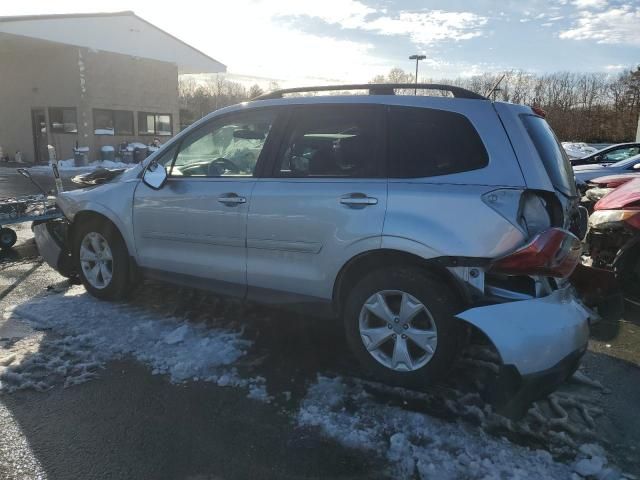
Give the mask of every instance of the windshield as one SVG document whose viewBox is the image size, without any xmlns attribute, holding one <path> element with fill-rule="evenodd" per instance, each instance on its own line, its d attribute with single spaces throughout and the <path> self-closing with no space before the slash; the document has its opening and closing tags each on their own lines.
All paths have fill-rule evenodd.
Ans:
<svg viewBox="0 0 640 480">
<path fill-rule="evenodd" d="M 566 154 L 560 143 L 552 130 L 544 119 L 536 115 L 521 115 L 521 118 L 528 133 L 542 161 L 551 181 L 555 188 L 566 195 L 571 196 L 577 195 L 572 167 Z"/>
</svg>

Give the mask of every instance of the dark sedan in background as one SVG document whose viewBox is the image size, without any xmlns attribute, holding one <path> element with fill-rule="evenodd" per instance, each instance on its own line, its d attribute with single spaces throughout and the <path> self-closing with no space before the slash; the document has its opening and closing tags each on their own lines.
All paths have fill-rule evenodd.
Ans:
<svg viewBox="0 0 640 480">
<path fill-rule="evenodd" d="M 586 165 L 609 164 L 621 161 L 636 155 L 640 154 L 640 142 L 631 142 L 612 145 L 580 158 L 570 158 L 570 161 L 573 166 Z"/>
</svg>

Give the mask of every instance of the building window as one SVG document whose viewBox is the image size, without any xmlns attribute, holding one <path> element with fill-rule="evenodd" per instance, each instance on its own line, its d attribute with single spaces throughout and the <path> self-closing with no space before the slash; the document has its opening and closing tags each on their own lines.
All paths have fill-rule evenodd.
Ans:
<svg viewBox="0 0 640 480">
<path fill-rule="evenodd" d="M 94 129 L 94 134 L 99 135 L 133 135 L 133 112 L 120 110 L 94 109 L 93 111 Z"/>
<path fill-rule="evenodd" d="M 139 135 L 172 136 L 172 116 L 169 114 L 161 114 L 142 112 L 138 112 L 138 131 Z"/>
<path fill-rule="evenodd" d="M 48 108 L 51 131 L 53 133 L 77 133 L 77 114 L 75 108 Z"/>
</svg>

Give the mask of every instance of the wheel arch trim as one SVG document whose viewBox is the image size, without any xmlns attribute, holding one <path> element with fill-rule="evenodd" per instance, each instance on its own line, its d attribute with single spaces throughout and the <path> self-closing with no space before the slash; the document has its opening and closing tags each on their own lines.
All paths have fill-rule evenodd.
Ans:
<svg viewBox="0 0 640 480">
<path fill-rule="evenodd" d="M 357 273 L 360 267 L 365 271 L 370 271 L 374 269 L 376 264 L 381 266 L 394 260 L 401 264 L 408 264 L 415 265 L 442 277 L 465 305 L 470 305 L 470 296 L 461 279 L 456 276 L 438 261 L 438 257 L 424 257 L 408 251 L 388 248 L 380 248 L 363 251 L 352 257 L 343 264 L 335 278 L 332 293 L 332 302 L 334 311 L 340 315 L 345 302 L 345 281 L 349 281 L 349 275 Z"/>
<path fill-rule="evenodd" d="M 95 215 L 103 217 L 110 221 L 117 229 L 124 241 L 130 256 L 135 250 L 133 242 L 126 233 L 128 230 L 123 223 L 119 216 L 109 208 L 99 203 L 93 202 L 88 202 L 82 206 L 82 208 L 75 212 L 71 220 L 72 231 L 74 230 L 79 216 L 81 218 L 86 215 Z"/>
</svg>

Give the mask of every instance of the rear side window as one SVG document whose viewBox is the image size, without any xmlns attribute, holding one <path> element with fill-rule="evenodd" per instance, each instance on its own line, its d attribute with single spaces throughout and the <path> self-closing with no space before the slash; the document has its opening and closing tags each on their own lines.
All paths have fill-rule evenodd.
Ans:
<svg viewBox="0 0 640 480">
<path fill-rule="evenodd" d="M 291 127 L 283 148 L 279 155 L 277 177 L 343 177 L 360 178 L 375 177 L 378 173 L 377 150 L 377 109 L 364 106 L 314 106 L 297 109 L 294 113 L 290 122 Z"/>
<path fill-rule="evenodd" d="M 577 195 L 572 167 L 566 154 L 557 138 L 548 124 L 543 118 L 535 115 L 528 115 L 524 114 L 521 118 L 528 133 L 541 159 L 554 187 L 566 195 L 571 196 Z"/>
<path fill-rule="evenodd" d="M 389 160 L 390 176 L 396 178 L 416 178 L 451 174 L 480 169 L 488 165 L 488 154 L 476 130 L 466 117 L 457 113 L 434 109 L 405 107 L 390 107 L 389 122 Z"/>
</svg>

